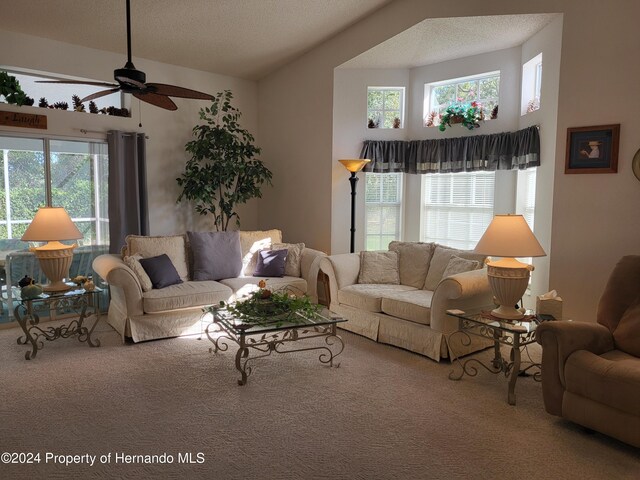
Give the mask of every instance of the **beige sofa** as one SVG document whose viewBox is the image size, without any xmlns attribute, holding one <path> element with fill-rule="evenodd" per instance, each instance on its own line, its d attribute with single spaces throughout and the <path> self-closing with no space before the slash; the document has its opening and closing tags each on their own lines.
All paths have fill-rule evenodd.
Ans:
<svg viewBox="0 0 640 480">
<path fill-rule="evenodd" d="M 189 260 L 191 254 L 186 235 L 159 237 L 128 237 L 126 246 L 123 250 L 123 255 L 110 254 L 98 256 L 93 263 L 93 268 L 109 285 L 111 297 L 108 313 L 108 322 L 123 338 L 128 337 L 137 342 L 201 332 L 201 320 L 204 306 L 232 301 L 256 289 L 259 280 L 266 280 L 270 289 L 289 287 L 298 294 L 307 294 L 317 302 L 317 280 L 320 259 L 325 253 L 302 247 L 300 258 L 300 276 L 289 276 L 266 278 L 249 276 L 258 251 L 283 240 L 280 230 L 240 232 L 243 261 L 241 276 L 217 281 L 192 281 Z M 184 282 L 159 289 L 144 290 L 138 275 L 125 262 L 124 257 L 146 248 L 149 257 L 167 252 Z"/>
<path fill-rule="evenodd" d="M 426 356 L 437 361 L 451 356 L 447 343 L 449 334 L 457 330 L 457 320 L 447 315 L 445 310 L 452 309 L 470 310 L 494 308 L 493 298 L 488 281 L 486 268 L 482 268 L 484 257 L 468 251 L 457 250 L 431 243 L 405 242 L 391 242 L 388 250 L 397 252 L 399 277 L 398 283 L 381 283 L 374 278 L 363 278 L 361 269 L 364 253 L 333 255 L 321 258 L 320 268 L 329 278 L 330 310 L 347 319 L 340 327 L 380 342 L 400 347 Z M 453 350 L 460 356 L 489 346 L 485 340 L 473 337 L 468 345 L 462 344 L 458 336 L 453 336 Z M 444 276 L 452 256 L 478 262 L 475 270 Z M 382 278 L 395 266 L 377 260 Z"/>
</svg>

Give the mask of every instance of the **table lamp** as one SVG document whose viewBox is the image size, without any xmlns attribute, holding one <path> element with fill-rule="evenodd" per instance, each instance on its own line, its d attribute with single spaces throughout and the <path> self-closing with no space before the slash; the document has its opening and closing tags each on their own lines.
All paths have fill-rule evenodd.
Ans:
<svg viewBox="0 0 640 480">
<path fill-rule="evenodd" d="M 352 174 L 349 179 L 351 186 L 351 213 L 350 246 L 350 253 L 354 253 L 355 249 L 355 219 L 356 197 L 356 186 L 358 181 L 357 174 L 365 165 L 371 161 L 370 159 L 342 159 L 338 161 Z"/>
<path fill-rule="evenodd" d="M 515 257 L 536 257 L 545 256 L 546 254 L 526 222 L 523 215 L 496 215 L 479 241 L 474 251 L 484 255 L 503 257 L 500 261 L 488 261 L 488 277 L 491 288 L 499 306 L 490 313 L 498 318 L 515 320 L 523 318 L 523 313 L 519 312 L 515 307 L 525 293 L 533 266 L 518 261 Z"/>
<path fill-rule="evenodd" d="M 38 259 L 42 270 L 50 283 L 43 286 L 44 291 L 51 292 L 67 291 L 72 287 L 64 283 L 63 279 L 69 276 L 69 270 L 73 257 L 73 251 L 77 245 L 63 245 L 60 240 L 73 240 L 83 238 L 82 234 L 74 224 L 65 209 L 61 207 L 40 207 L 21 239 L 22 241 L 47 242 L 44 246 L 29 248 Z"/>
</svg>

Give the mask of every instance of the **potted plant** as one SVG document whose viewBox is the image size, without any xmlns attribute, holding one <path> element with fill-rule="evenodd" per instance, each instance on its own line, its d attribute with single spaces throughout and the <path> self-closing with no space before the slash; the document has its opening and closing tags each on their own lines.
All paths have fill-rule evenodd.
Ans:
<svg viewBox="0 0 640 480">
<path fill-rule="evenodd" d="M 196 138 L 186 144 L 186 150 L 192 157 L 187 161 L 184 173 L 176 180 L 182 189 L 177 201 L 185 199 L 195 202 L 196 211 L 202 215 L 212 214 L 216 230 L 227 230 L 231 221 L 234 217 L 236 225 L 240 226 L 240 219 L 235 209 L 237 205 L 245 203 L 250 199 L 262 197 L 261 188 L 264 183 L 271 184 L 272 172 L 257 158 L 261 149 L 254 145 L 254 137 L 239 125 L 240 111 L 231 105 L 232 93 L 228 90 L 216 94 L 211 106 L 200 110 L 200 118 L 204 123 L 195 126 L 192 131 Z"/>
<path fill-rule="evenodd" d="M 439 130 L 444 132 L 447 126 L 451 127 L 454 124 L 461 124 L 469 129 L 479 128 L 480 124 L 479 122 L 484 120 L 484 115 L 482 107 L 478 102 L 465 103 L 461 102 L 455 102 L 448 107 L 440 116 Z"/>
</svg>

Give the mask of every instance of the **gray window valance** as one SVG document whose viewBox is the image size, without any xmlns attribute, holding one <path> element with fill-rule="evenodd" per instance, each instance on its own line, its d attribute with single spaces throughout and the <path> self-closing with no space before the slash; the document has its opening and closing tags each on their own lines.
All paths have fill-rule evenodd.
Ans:
<svg viewBox="0 0 640 480">
<path fill-rule="evenodd" d="M 540 140 L 538 126 L 533 126 L 519 131 L 453 138 L 405 141 L 387 141 L 365 140 L 359 157 L 373 160 L 363 169 L 367 172 L 390 173 L 399 172 L 415 174 L 524 169 L 540 165 Z"/>
</svg>

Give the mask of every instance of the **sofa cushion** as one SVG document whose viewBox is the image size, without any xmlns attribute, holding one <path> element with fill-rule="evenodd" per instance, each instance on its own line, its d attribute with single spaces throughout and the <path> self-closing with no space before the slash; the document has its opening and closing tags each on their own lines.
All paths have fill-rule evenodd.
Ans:
<svg viewBox="0 0 640 480">
<path fill-rule="evenodd" d="M 153 289 L 153 286 L 151 280 L 144 269 L 140 263 L 140 261 L 143 257 L 139 254 L 129 256 L 125 256 L 123 259 L 124 263 L 132 270 L 137 277 L 140 283 L 143 292 L 145 292 Z"/>
<path fill-rule="evenodd" d="M 144 258 L 154 257 L 163 254 L 167 254 L 176 269 L 182 281 L 189 281 L 189 274 L 186 251 L 185 235 L 161 236 L 145 236 L 129 235 L 126 237 L 128 257 L 138 253 Z"/>
<path fill-rule="evenodd" d="M 226 301 L 231 297 L 232 293 L 228 287 L 218 282 L 212 281 L 189 281 L 180 284 L 174 285 L 158 290 L 153 290 L 143 293 L 143 308 L 145 313 L 155 313 L 184 308 L 192 308 L 201 306 L 218 304 L 221 300 Z"/>
<path fill-rule="evenodd" d="M 443 277 L 443 273 L 447 267 L 452 256 L 455 256 L 469 260 L 474 260 L 483 263 L 486 257 L 485 255 L 475 253 L 472 251 L 452 249 L 452 248 L 436 245 L 433 256 L 431 260 L 424 286 L 424 289 L 434 291 Z"/>
<path fill-rule="evenodd" d="M 482 263 L 474 260 L 470 260 L 466 259 L 453 255 L 450 259 L 448 264 L 443 273 L 442 278 L 457 274 L 482 268 Z"/>
<path fill-rule="evenodd" d="M 613 333 L 614 342 L 617 348 L 628 354 L 638 357 L 640 357 L 640 301 L 636 301 L 635 303 L 628 307 L 620 319 L 616 328 Z"/>
<path fill-rule="evenodd" d="M 153 289 L 160 289 L 183 282 L 170 259 L 165 253 L 154 257 L 144 258 L 140 260 L 140 263 L 149 277 L 151 281 Z"/>
<path fill-rule="evenodd" d="M 258 277 L 283 277 L 285 273 L 285 265 L 288 254 L 288 249 L 282 249 L 280 250 L 263 250 L 259 252 L 258 262 L 254 271 L 253 276 Z"/>
<path fill-rule="evenodd" d="M 301 276 L 301 266 L 302 252 L 305 247 L 304 243 L 291 244 L 289 243 L 273 243 L 271 248 L 275 250 L 285 249 L 288 251 L 285 266 L 284 274 L 288 276 L 299 277 Z"/>
<path fill-rule="evenodd" d="M 282 243 L 282 235 L 280 230 L 273 229 L 265 231 L 240 231 L 240 241 L 242 253 L 242 268 L 240 276 L 252 276 L 257 262 L 257 255 L 260 250 L 271 249 L 273 243 Z"/>
<path fill-rule="evenodd" d="M 619 350 L 613 350 L 601 355 L 597 355 L 587 350 L 578 350 L 569 356 L 566 362 L 564 372 L 567 391 L 636 416 L 640 416 L 640 359 Z"/>
<path fill-rule="evenodd" d="M 266 288 L 273 290 L 277 290 L 288 286 L 288 290 L 297 295 L 304 295 L 307 291 L 307 283 L 305 279 L 297 277 L 283 276 L 285 277 L 251 277 L 245 276 L 241 277 L 220 280 L 220 282 L 230 288 L 234 293 L 236 297 L 248 294 L 258 289 L 258 283 L 262 280 L 266 281 Z"/>
<path fill-rule="evenodd" d="M 205 232 L 192 232 L 187 232 L 192 260 L 192 277 L 194 281 L 215 280 L 238 276 L 242 268 L 242 254 L 240 246 L 239 232 L 235 231 Z"/>
<path fill-rule="evenodd" d="M 400 284 L 398 262 L 398 253 L 394 251 L 362 251 L 360 254 L 360 269 L 358 279 L 358 284 Z"/>
<path fill-rule="evenodd" d="M 392 241 L 389 245 L 389 250 L 398 252 L 399 256 L 399 268 L 400 284 L 407 285 L 417 288 L 422 288 L 425 282 L 426 277 L 436 243 L 406 242 Z"/>
<path fill-rule="evenodd" d="M 426 325 L 430 325 L 430 311 L 433 292 L 426 290 L 412 290 L 412 291 L 385 293 L 382 299 L 381 306 L 382 312 L 389 315 L 405 320 Z"/>
<path fill-rule="evenodd" d="M 338 291 L 338 303 L 347 305 L 367 311 L 372 312 L 382 312 L 381 303 L 384 295 L 391 292 L 398 292 L 412 290 L 416 290 L 412 287 L 401 285 L 375 284 L 355 284 L 344 287 Z"/>
</svg>

